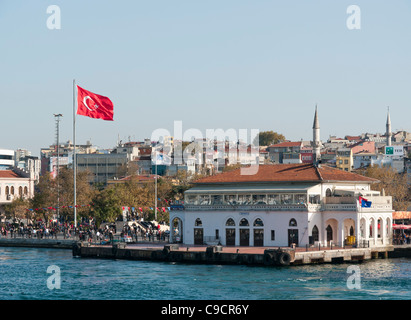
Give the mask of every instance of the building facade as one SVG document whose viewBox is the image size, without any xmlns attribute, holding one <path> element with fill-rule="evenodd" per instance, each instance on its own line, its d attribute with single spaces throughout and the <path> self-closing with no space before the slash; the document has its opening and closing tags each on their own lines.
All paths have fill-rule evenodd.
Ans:
<svg viewBox="0 0 411 320">
<path fill-rule="evenodd" d="M 8 204 L 12 203 L 12 201 L 18 198 L 27 199 L 31 199 L 34 195 L 34 179 L 27 176 L 26 177 L 15 172 L 11 170 L 0 170 L 0 215 L 4 215 L 4 206 Z"/>
<path fill-rule="evenodd" d="M 192 245 L 210 243 L 220 243 L 227 246 L 309 246 L 334 244 L 341 246 L 353 241 L 358 245 L 375 246 L 391 244 L 392 231 L 392 199 L 388 196 L 382 196 L 377 192 L 371 190 L 371 185 L 375 180 L 352 173 L 325 166 L 316 167 L 311 164 L 280 164 L 260 166 L 257 174 L 252 176 L 241 176 L 240 169 L 198 180 L 192 189 L 185 192 L 184 210 L 171 210 L 170 217 L 171 241 Z M 372 202 L 370 208 L 363 208 L 358 201 L 360 196 Z"/>
<path fill-rule="evenodd" d="M 316 108 L 313 127 L 313 164 L 285 164 L 259 165 L 253 174 L 244 173 L 243 168 L 196 180 L 195 186 L 185 192 L 184 205 L 170 211 L 170 241 L 183 243 L 189 245 L 199 245 L 217 243 L 227 246 L 315 246 L 319 244 L 325 246 L 333 244 L 339 246 L 350 244 L 367 247 L 388 245 L 392 243 L 392 198 L 371 190 L 371 185 L 378 180 L 328 166 L 323 164 L 321 157 L 320 127 Z M 272 146 L 273 153 L 279 153 L 281 148 L 297 147 L 299 154 L 302 144 L 298 146 L 288 145 Z"/>
<path fill-rule="evenodd" d="M 12 168 L 15 164 L 14 157 L 15 159 L 15 154 L 14 150 L 0 149 L 0 170 L 7 170 Z"/>
</svg>

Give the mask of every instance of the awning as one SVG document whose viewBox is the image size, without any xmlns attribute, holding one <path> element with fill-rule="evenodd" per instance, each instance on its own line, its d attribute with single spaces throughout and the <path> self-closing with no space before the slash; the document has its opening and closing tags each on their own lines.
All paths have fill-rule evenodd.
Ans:
<svg viewBox="0 0 411 320">
<path fill-rule="evenodd" d="M 411 211 L 396 211 L 392 213 L 393 219 L 394 220 L 399 220 L 403 219 L 406 220 L 411 219 Z"/>
<path fill-rule="evenodd" d="M 339 196 L 356 196 L 360 195 L 365 197 L 374 196 L 380 196 L 380 192 L 379 191 L 367 190 L 368 191 L 362 190 L 358 190 L 340 189 L 335 189 L 333 192 L 334 195 Z"/>
<path fill-rule="evenodd" d="M 393 226 L 393 229 L 398 230 L 407 230 L 411 229 L 411 225 L 407 225 L 401 224 L 402 225 L 396 224 L 391 225 Z"/>
</svg>

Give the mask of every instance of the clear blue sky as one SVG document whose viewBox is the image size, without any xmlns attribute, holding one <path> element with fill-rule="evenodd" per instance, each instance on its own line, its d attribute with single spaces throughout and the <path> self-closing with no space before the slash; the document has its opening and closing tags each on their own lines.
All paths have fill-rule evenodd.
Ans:
<svg viewBox="0 0 411 320">
<path fill-rule="evenodd" d="M 55 142 L 54 113 L 62 113 L 60 141 L 72 140 L 72 81 L 86 89 L 109 97 L 114 103 L 114 122 L 77 117 L 77 144 L 89 141 L 102 148 L 114 147 L 119 136 L 123 141 L 149 138 L 154 129 L 165 128 L 173 134 L 174 119 L 183 121 L 183 129 L 196 128 L 205 133 L 206 129 L 246 129 L 273 130 L 283 134 L 290 140 L 310 140 L 312 136 L 312 122 L 316 102 L 319 109 L 322 141 L 331 136 L 355 135 L 364 132 L 384 132 L 387 106 L 390 106 L 393 130 L 400 129 L 411 131 L 411 4 L 410 0 L 394 1 L 339 1 L 198 0 L 116 1 L 0 0 L 0 79 L 1 133 L 0 148 L 14 149 L 25 148 L 37 156 L 41 147 L 46 147 Z M 361 9 L 361 30 L 350 30 L 346 27 L 347 7 L 356 3 Z M 46 23 L 49 16 L 46 12 L 48 5 L 58 5 L 61 10 L 61 30 L 48 30 Z"/>
</svg>

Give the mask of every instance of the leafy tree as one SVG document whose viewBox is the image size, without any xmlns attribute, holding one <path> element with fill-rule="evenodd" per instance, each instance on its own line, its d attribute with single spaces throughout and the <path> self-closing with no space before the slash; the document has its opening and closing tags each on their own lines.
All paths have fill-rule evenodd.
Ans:
<svg viewBox="0 0 411 320">
<path fill-rule="evenodd" d="M 224 167 L 222 171 L 225 172 L 227 172 L 235 170 L 242 167 L 242 165 L 240 164 L 232 164 L 234 165 L 229 165 Z"/>
<path fill-rule="evenodd" d="M 117 176 L 120 177 L 124 177 L 134 175 L 138 173 L 139 166 L 138 165 L 136 161 L 130 161 L 129 163 L 123 164 L 117 169 Z"/>
<path fill-rule="evenodd" d="M 410 199 L 410 190 L 407 184 L 407 178 L 405 174 L 397 173 L 396 170 L 391 167 L 382 167 L 375 165 L 369 167 L 364 171 L 363 175 L 379 180 L 379 182 L 372 185 L 372 189 L 378 191 L 383 192 L 387 195 L 392 196 L 393 202 L 393 209 L 397 211 L 406 211 L 409 205 Z"/>
<path fill-rule="evenodd" d="M 74 219 L 74 209 L 69 207 L 74 205 L 74 184 L 73 169 L 61 168 L 60 171 L 59 177 L 54 179 L 48 174 L 41 176 L 38 183 L 35 188 L 34 196 L 31 200 L 31 204 L 32 208 L 47 208 L 51 207 L 56 208 L 59 204 L 59 212 L 61 216 L 65 216 L 69 219 Z M 89 184 L 89 172 L 82 171 L 77 173 L 76 182 L 76 202 L 78 206 L 77 209 L 78 216 L 85 216 L 90 214 L 90 209 L 87 205 L 91 204 L 91 200 L 97 191 Z M 48 221 L 49 210 L 44 210 L 43 209 L 36 211 L 43 216 L 44 220 Z"/>
<path fill-rule="evenodd" d="M 259 133 L 259 135 L 255 138 L 254 142 L 255 146 L 258 140 L 259 146 L 267 146 L 283 142 L 286 140 L 284 135 L 278 133 L 273 131 L 264 131 Z"/>
<path fill-rule="evenodd" d="M 19 198 L 15 198 L 10 204 L 5 205 L 5 209 L 6 215 L 13 218 L 13 220 L 19 220 L 27 218 L 31 218 L 27 211 L 28 208 L 29 210 L 30 204 L 29 200 L 24 199 L 20 197 Z"/>
<path fill-rule="evenodd" d="M 205 176 L 204 175 L 204 174 L 197 173 L 197 172 L 193 174 L 184 170 L 179 170 L 175 178 L 175 182 L 172 184 L 171 189 L 169 195 L 171 199 L 178 200 L 183 200 L 184 198 L 184 192 L 192 187 L 193 187 L 193 182 Z"/>
<path fill-rule="evenodd" d="M 115 188 L 108 188 L 101 191 L 94 196 L 93 201 L 93 215 L 96 221 L 96 225 L 99 226 L 103 221 L 110 222 L 114 222 L 117 218 L 117 217 L 121 215 L 121 205 L 119 197 L 117 196 Z"/>
</svg>

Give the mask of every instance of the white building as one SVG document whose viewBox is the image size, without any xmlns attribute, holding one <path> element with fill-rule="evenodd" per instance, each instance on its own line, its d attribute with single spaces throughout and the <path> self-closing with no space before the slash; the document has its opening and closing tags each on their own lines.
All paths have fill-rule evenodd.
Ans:
<svg viewBox="0 0 411 320">
<path fill-rule="evenodd" d="M 240 175 L 240 169 L 198 180 L 195 187 L 185 192 L 185 210 L 170 211 L 170 220 L 177 234 L 172 234 L 172 241 L 179 240 L 186 244 L 202 244 L 211 241 L 218 241 L 223 245 L 248 246 L 289 246 L 294 243 L 299 246 L 322 244 L 329 245 L 330 241 L 341 246 L 354 236 L 360 245 L 382 245 L 391 243 L 392 207 L 392 198 L 371 190 L 371 185 L 376 180 L 325 166 L 316 167 L 311 164 L 279 164 L 259 166 L 258 174 L 250 176 Z M 372 203 L 370 208 L 362 208 L 358 201 L 360 195 Z"/>
<path fill-rule="evenodd" d="M 195 186 L 185 192 L 184 210 L 170 210 L 170 220 L 171 242 L 181 242 L 188 245 L 219 243 L 229 246 L 267 246 L 271 247 L 284 246 L 328 245 L 333 244 L 339 246 L 354 243 L 358 246 L 375 246 L 391 244 L 392 232 L 392 198 L 371 190 L 371 186 L 377 180 L 323 165 L 318 151 L 319 130 L 318 119 L 313 127 L 314 135 L 313 153 L 317 155 L 313 164 L 289 164 L 259 165 L 256 174 L 244 174 L 243 168 L 203 178 L 195 182 Z M 359 202 L 360 196 L 371 202 L 370 207 L 362 207 Z"/>
<path fill-rule="evenodd" d="M 0 149 L 0 170 L 5 170 L 10 169 L 15 165 L 15 161 L 14 160 L 15 154 L 14 150 Z"/>
<path fill-rule="evenodd" d="M 9 204 L 15 199 L 18 198 L 28 199 L 34 197 L 34 180 L 30 177 L 25 177 L 11 170 L 0 170 L 0 214 L 4 214 L 4 205 Z"/>
</svg>

